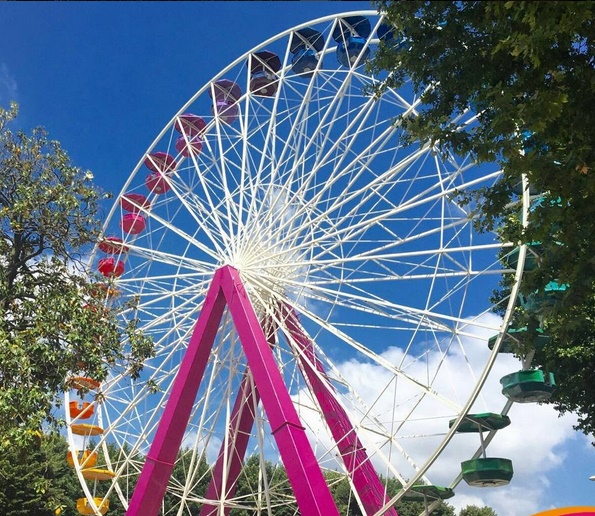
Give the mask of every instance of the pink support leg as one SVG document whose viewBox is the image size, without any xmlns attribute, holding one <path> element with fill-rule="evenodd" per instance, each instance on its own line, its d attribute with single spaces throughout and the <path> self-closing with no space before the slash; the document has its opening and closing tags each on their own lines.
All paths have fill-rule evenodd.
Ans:
<svg viewBox="0 0 595 516">
<path fill-rule="evenodd" d="M 126 516 L 153 516 L 157 515 L 188 421 L 206 366 L 226 301 L 230 311 L 266 412 L 301 513 L 310 516 L 338 516 L 338 512 L 290 397 L 269 345 L 246 293 L 237 271 L 226 265 L 216 272 L 181 366 L 173 385 L 171 393 L 129 506 Z"/>
<path fill-rule="evenodd" d="M 271 349 L 247 295 L 237 271 L 230 267 L 221 269 L 228 272 L 222 280 L 222 288 L 242 344 L 272 430 L 301 514 L 311 516 L 338 516 L 338 512 L 302 425 L 286 387 Z"/>
<path fill-rule="evenodd" d="M 171 392 L 129 505 L 126 516 L 157 516 L 188 422 L 192 409 L 225 306 L 225 299 L 220 290 L 217 278 L 222 275 L 217 272 L 206 296 L 205 301 L 182 362 L 173 384 Z"/>
<path fill-rule="evenodd" d="M 260 399 L 257 390 L 251 381 L 248 368 L 243 376 L 232 412 L 227 442 L 223 441 L 205 497 L 208 500 L 218 500 L 233 497 L 237 486 L 237 481 L 241 471 L 247 447 L 255 417 L 255 409 Z M 202 507 L 200 516 L 216 516 L 220 514 L 218 506 L 207 502 Z M 228 514 L 230 509 L 226 507 L 223 514 Z"/>
<path fill-rule="evenodd" d="M 367 515 L 372 515 L 379 511 L 388 501 L 385 490 L 358 437 L 345 411 L 332 394 L 333 388 L 327 377 L 322 364 L 316 355 L 311 340 L 307 337 L 298 320 L 297 316 L 291 307 L 283 306 L 283 313 L 288 330 L 303 354 L 300 358 L 302 368 L 312 388 L 343 459 L 345 465 L 350 475 L 361 502 Z M 394 508 L 384 514 L 398 516 Z"/>
<path fill-rule="evenodd" d="M 223 494 L 225 489 L 225 498 L 230 498 L 234 496 L 237 487 L 237 483 L 242 467 L 255 417 L 255 408 L 260 401 L 260 397 L 249 372 L 249 368 L 246 368 L 232 411 L 227 441 L 222 443 L 220 450 L 205 497 L 208 500 L 219 500 L 224 498 Z M 200 516 L 217 516 L 218 506 L 213 504 L 205 503 L 201 509 Z M 267 340 L 270 346 L 274 346 L 274 334 L 269 323 L 269 336 Z M 225 516 L 229 513 L 230 507 L 225 507 L 224 512 Z"/>
</svg>

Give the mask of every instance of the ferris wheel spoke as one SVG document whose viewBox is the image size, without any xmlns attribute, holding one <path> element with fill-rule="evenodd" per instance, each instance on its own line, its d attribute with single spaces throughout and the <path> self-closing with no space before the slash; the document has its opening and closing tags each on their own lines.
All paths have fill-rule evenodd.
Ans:
<svg viewBox="0 0 595 516">
<path fill-rule="evenodd" d="M 265 192 L 264 197 L 267 198 L 267 196 L 275 195 L 270 193 L 272 192 L 269 189 L 269 193 Z M 271 185 L 270 183 L 269 188 L 274 188 L 273 182 L 271 180 Z M 282 218 L 285 214 L 286 213 L 282 212 L 278 215 Z M 316 139 L 316 135 L 314 135 L 310 141 L 314 141 Z M 291 176 L 287 179 L 290 181 L 292 180 L 293 175 L 289 175 Z M 264 212 L 264 208 L 260 208 L 263 210 Z M 262 205 L 265 206 L 266 206 L 266 204 Z M 320 123 L 319 126 L 320 128 Z M 307 150 L 306 148 L 305 151 Z"/>
<path fill-rule="evenodd" d="M 371 296 L 369 290 L 362 290 L 360 294 L 316 286 L 313 281 L 309 281 L 306 289 L 312 293 L 308 295 L 314 300 L 327 300 L 332 303 L 368 313 L 373 313 L 387 318 L 392 321 L 396 320 L 403 321 L 424 321 L 425 328 L 449 333 L 454 333 L 454 325 L 464 325 L 470 322 L 461 317 L 435 312 L 430 309 L 425 309 L 391 303 L 378 296 Z M 302 291 L 303 285 L 298 282 L 288 282 L 287 287 Z M 484 324 L 478 322 L 476 327 L 494 329 L 492 326 Z"/>
<path fill-rule="evenodd" d="M 191 319 L 196 307 L 195 302 L 197 298 L 202 298 L 202 296 L 197 295 L 194 297 L 189 296 L 187 300 L 180 303 L 175 308 L 179 313 L 176 319 L 176 326 L 168 330 L 161 338 L 165 338 L 174 336 L 180 338 L 182 329 L 187 332 L 189 327 L 191 327 L 195 321 Z M 152 320 L 145 327 L 147 331 L 152 331 L 163 332 L 163 326 L 170 321 L 171 316 L 169 316 L 170 310 L 165 311 L 152 309 L 151 305 L 159 303 L 156 299 L 149 301 L 145 301 L 139 306 L 138 311 L 152 317 Z M 155 345 L 159 345 L 162 343 L 158 340 Z"/>
<path fill-rule="evenodd" d="M 158 215 L 153 211 L 150 212 L 142 211 L 150 220 L 155 222 L 163 228 L 167 228 L 167 230 L 175 234 L 187 242 L 199 249 L 212 259 L 216 260 L 216 254 L 214 250 L 210 248 L 205 244 L 199 241 L 194 237 L 176 226 L 172 226 L 169 222 Z"/>
<path fill-rule="evenodd" d="M 309 119 L 311 111 L 308 109 L 310 104 L 314 100 L 312 95 L 317 94 L 323 90 L 323 86 L 320 79 L 327 76 L 324 71 L 318 69 L 310 81 L 307 85 L 305 90 L 302 94 L 297 88 L 294 88 L 291 78 L 284 83 L 284 87 L 289 89 L 288 94 L 294 93 L 297 98 L 302 100 L 299 104 L 299 108 L 295 119 L 296 121 L 293 126 L 289 128 L 288 134 L 291 139 L 295 133 L 300 136 L 307 133 L 304 129 L 303 123 Z M 330 40 L 326 39 L 322 49 L 320 50 L 321 62 L 324 60 L 324 57 L 329 51 Z M 283 161 L 286 150 L 282 150 L 279 158 Z M 301 154 L 307 153 L 308 147 L 306 146 Z M 293 154 L 297 157 L 297 152 Z"/>
<path fill-rule="evenodd" d="M 362 263 L 368 260 L 372 262 L 384 259 L 397 261 L 401 256 L 408 257 L 408 252 L 382 254 L 382 252 L 393 247 L 409 245 L 417 240 L 422 240 L 450 229 L 467 226 L 468 222 L 464 220 L 458 220 L 449 225 L 445 224 L 408 237 L 398 238 L 389 233 L 389 243 L 382 245 L 382 241 L 376 236 L 369 243 L 361 239 L 366 233 L 363 228 L 358 235 L 360 239 L 353 239 L 353 234 L 349 238 L 343 237 L 343 246 L 346 242 L 356 249 L 363 248 L 362 252 L 355 252 L 347 258 L 343 258 L 333 252 L 341 246 L 336 242 L 341 242 L 337 234 L 327 230 L 314 240 L 303 239 L 301 246 L 304 250 L 320 248 L 319 255 L 315 257 L 321 269 L 326 265 L 340 262 L 344 264 L 351 262 L 358 262 Z M 426 250 L 421 253 L 412 252 L 411 257 L 420 257 L 424 254 L 433 254 L 437 255 L 452 252 L 447 248 L 438 248 L 430 252 Z M 276 259 L 282 259 L 289 252 L 285 250 L 270 257 Z M 383 223 L 378 223 L 378 227 L 383 227 Z M 336 232 L 343 232 L 340 227 Z M 322 255 L 328 255 L 323 260 Z M 366 243 L 369 245 L 357 245 Z M 331 245 L 326 245 L 327 241 Z"/>
<path fill-rule="evenodd" d="M 460 406 L 454 402 L 443 397 L 438 393 L 432 390 L 429 386 L 425 385 L 418 380 L 409 376 L 402 370 L 397 369 L 385 359 L 337 328 L 337 327 L 324 320 L 314 313 L 302 307 L 301 314 L 321 327 L 359 353 L 363 356 L 369 359 L 416 386 L 421 392 L 431 395 L 444 404 L 459 410 Z"/>
<path fill-rule="evenodd" d="M 169 253 L 165 251 L 157 250 L 143 245 L 133 244 L 128 246 L 130 251 L 130 254 L 141 260 L 145 260 L 149 262 L 154 262 L 163 265 L 171 266 L 180 269 L 186 269 L 190 271 L 202 271 L 200 272 L 195 272 L 194 275 L 206 275 L 208 271 L 212 270 L 212 263 L 178 254 Z M 119 282 L 125 284 L 125 278 Z"/>
<path fill-rule="evenodd" d="M 179 200 L 181 204 L 196 223 L 197 227 L 202 234 L 206 235 L 213 244 L 217 253 L 221 254 L 226 243 L 220 236 L 223 232 L 222 213 L 222 208 L 220 204 L 214 204 L 208 188 L 208 184 L 205 180 L 201 185 L 207 201 L 206 207 L 204 203 L 194 190 L 193 185 L 187 184 L 179 175 L 174 182 L 173 178 L 169 183 L 172 191 Z"/>
<path fill-rule="evenodd" d="M 364 418 L 369 417 L 370 407 L 357 394 L 349 388 L 349 385 L 335 366 L 327 360 L 327 366 L 332 374 L 334 381 L 338 381 L 342 386 L 346 388 L 351 395 L 358 400 L 360 407 L 363 407 Z M 303 361 L 309 363 L 312 368 L 312 372 L 319 376 L 321 381 L 326 382 L 331 376 L 320 376 L 320 371 L 318 367 L 312 363 L 310 357 L 304 354 L 304 352 L 298 348 L 297 353 L 301 356 Z M 383 431 L 385 427 L 373 416 L 370 421 L 375 425 L 377 433 L 385 438 L 390 439 L 390 435 Z M 380 448 L 373 442 L 369 443 L 374 449 L 373 456 L 383 456 L 386 463 L 386 460 Z M 282 328 L 285 326 L 285 319 L 281 319 L 275 314 L 270 314 L 275 320 L 277 325 Z M 359 418 L 354 419 L 352 414 L 351 420 L 356 421 L 355 426 L 360 430 L 365 428 Z M 312 340 L 312 344 L 321 358 L 326 358 L 322 350 L 316 347 L 315 343 Z M 396 477 L 400 478 L 398 471 L 389 462 L 389 468 Z M 342 405 L 338 398 L 335 397 L 336 402 Z M 288 338 L 292 339 L 291 334 L 288 334 Z M 405 452 L 400 448 L 404 455 L 406 456 Z M 333 391 L 329 392 L 332 396 Z M 260 302 L 264 301 L 262 298 Z"/>
<path fill-rule="evenodd" d="M 403 212 L 440 199 L 444 195 L 450 195 L 458 189 L 453 188 L 441 193 L 438 193 L 422 199 L 418 199 L 413 202 L 407 202 L 372 217 L 368 220 L 363 218 L 359 221 L 354 222 L 351 226 L 347 225 L 342 226 L 336 229 L 334 233 L 328 234 L 336 241 L 341 241 L 340 238 L 347 234 L 352 238 L 357 235 L 366 231 L 370 227 L 395 216 Z M 460 220 L 452 223 L 456 225 L 465 224 L 469 222 L 465 220 Z M 441 227 L 429 231 L 442 231 Z"/>
<path fill-rule="evenodd" d="M 369 124 L 369 118 L 376 112 L 374 102 L 371 98 L 362 106 L 353 107 L 354 116 L 348 118 L 347 126 L 343 130 L 342 134 L 334 135 L 332 126 L 325 128 L 325 139 L 317 155 L 318 161 L 314 163 L 314 168 L 321 169 L 324 163 L 333 162 L 333 170 L 350 170 L 351 164 L 344 165 L 345 161 L 350 158 L 355 158 L 355 162 L 362 161 L 366 161 L 361 157 L 367 154 L 371 159 L 372 155 L 368 148 L 363 150 L 360 155 L 352 150 L 356 142 L 362 141 L 375 126 L 373 123 L 370 127 L 365 128 L 365 124 Z M 376 146 L 380 142 L 387 141 L 390 136 L 395 132 L 396 128 L 389 126 L 380 137 L 370 139 L 374 142 L 372 145 Z M 331 145 L 326 154 L 323 152 L 324 146 L 329 140 L 331 134 L 336 137 L 335 143 Z M 386 128 L 386 121 L 381 125 Z"/>
<path fill-rule="evenodd" d="M 210 139 L 205 139 L 205 151 L 200 157 L 200 161 L 196 155 L 191 154 L 191 158 L 193 167 L 190 170 L 192 180 L 198 179 L 198 183 L 200 186 L 200 195 L 192 183 L 185 188 L 184 192 L 194 203 L 197 208 L 195 210 L 204 216 L 207 224 L 213 229 L 206 234 L 214 234 L 221 240 L 226 233 L 224 230 L 225 225 L 222 221 L 222 213 L 224 209 L 223 202 L 218 195 L 222 188 L 220 183 L 215 181 L 215 175 L 207 173 L 210 169 L 220 171 L 220 164 L 213 152 L 210 146 Z M 204 155 L 208 155 L 210 159 L 205 159 Z"/>
<path fill-rule="evenodd" d="M 418 158 L 418 155 L 414 155 L 403 161 L 396 167 L 382 174 L 353 191 L 345 190 L 341 199 L 332 199 L 335 201 L 323 212 L 319 213 L 312 219 L 312 224 L 318 224 L 325 221 L 334 213 L 338 212 L 343 206 L 356 200 L 370 190 L 376 185 L 383 184 L 399 171 L 403 169 Z M 352 228 L 349 224 L 342 225 L 343 229 L 338 230 L 334 233 L 329 234 L 327 238 L 331 237 L 335 238 L 349 231 L 353 232 L 356 229 L 372 225 L 379 220 L 386 218 L 399 212 L 399 209 L 406 209 L 403 207 L 395 207 L 391 210 L 389 210 L 376 217 L 371 217 L 371 221 L 360 222 L 357 228 Z M 310 203 L 314 205 L 321 200 L 323 192 L 322 189 Z M 324 189 L 325 191 L 333 187 L 335 183 L 331 180 L 325 183 Z M 359 211 L 357 206 L 352 209 Z M 348 216 L 343 215 L 341 216 L 349 219 Z"/>
</svg>

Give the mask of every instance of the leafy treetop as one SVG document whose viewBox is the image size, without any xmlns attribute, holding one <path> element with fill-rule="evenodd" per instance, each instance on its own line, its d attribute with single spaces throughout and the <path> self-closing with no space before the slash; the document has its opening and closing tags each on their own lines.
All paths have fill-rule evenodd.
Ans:
<svg viewBox="0 0 595 516">
<path fill-rule="evenodd" d="M 417 140 L 433 142 L 444 152 L 468 153 L 478 162 L 499 162 L 503 172 L 501 180 L 491 188 L 481 189 L 458 199 L 463 203 L 477 202 L 477 226 L 480 231 L 496 230 L 504 242 L 520 243 L 541 242 L 540 267 L 523 276 L 522 289 L 525 295 L 543 289 L 551 280 L 570 285 L 561 299 L 539 315 L 541 326 L 553 336 L 550 345 L 536 355 L 536 364 L 556 373 L 558 388 L 552 400 L 559 412 L 574 411 L 579 415 L 579 428 L 586 433 L 595 433 L 595 382 L 591 381 L 595 364 L 595 326 L 591 324 L 595 301 L 595 138 L 595 31 L 594 2 L 426 1 L 399 2 L 380 0 L 373 2 L 392 27 L 398 46 L 384 41 L 368 66 L 370 71 L 385 79 L 371 91 L 378 96 L 387 88 L 397 88 L 409 81 L 420 96 L 419 116 L 404 116 L 394 121 L 404 128 L 404 143 Z M 519 194 L 514 190 L 524 173 L 534 194 L 527 227 L 523 229 L 519 219 Z M 458 125 L 457 117 L 469 109 L 478 115 L 474 123 Z M 494 297 L 500 300 L 507 295 L 507 284 Z M 519 312 L 520 324 L 526 315 Z"/>
<path fill-rule="evenodd" d="M 100 235 L 99 211 L 102 195 L 92 183 L 93 175 L 74 166 L 58 142 L 49 140 L 46 131 L 38 127 L 29 134 L 21 131 L 12 132 L 11 126 L 17 116 L 17 106 L 13 104 L 9 110 L 0 108 L 0 268 L 0 441 L 10 440 L 17 445 L 25 445 L 44 423 L 60 424 L 54 408 L 60 404 L 60 393 L 70 386 L 64 381 L 71 373 L 86 374 L 98 380 L 104 379 L 110 367 L 117 362 L 127 364 L 133 377 L 139 375 L 143 360 L 154 352 L 151 342 L 139 331 L 132 304 L 107 305 L 103 281 L 85 273 L 84 259 Z"/>
</svg>

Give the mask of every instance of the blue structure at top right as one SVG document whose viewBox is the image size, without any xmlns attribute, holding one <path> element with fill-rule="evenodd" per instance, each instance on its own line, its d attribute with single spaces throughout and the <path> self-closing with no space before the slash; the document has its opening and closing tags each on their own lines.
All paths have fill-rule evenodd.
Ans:
<svg viewBox="0 0 595 516">
<path fill-rule="evenodd" d="M 337 52 L 337 57 L 340 64 L 348 68 L 357 67 L 363 65 L 370 55 L 370 50 L 368 46 L 366 49 L 366 40 L 370 34 L 371 30 L 370 20 L 363 16 L 348 16 L 338 20 L 335 28 L 332 34 L 333 39 L 338 43 Z"/>
</svg>

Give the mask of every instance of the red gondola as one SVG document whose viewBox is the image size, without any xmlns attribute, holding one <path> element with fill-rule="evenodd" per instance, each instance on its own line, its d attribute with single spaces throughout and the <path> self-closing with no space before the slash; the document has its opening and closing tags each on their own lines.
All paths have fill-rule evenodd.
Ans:
<svg viewBox="0 0 595 516">
<path fill-rule="evenodd" d="M 123 261 L 117 260 L 112 257 L 108 258 L 104 258 L 99 260 L 98 267 L 99 272 L 106 277 L 119 277 L 124 273 L 125 269 L 125 265 Z"/>
<path fill-rule="evenodd" d="M 104 240 L 100 242 L 98 246 L 100 250 L 107 254 L 114 254 L 127 253 L 129 250 L 129 248 L 123 244 L 123 240 L 121 238 L 113 236 L 107 236 Z"/>
</svg>

